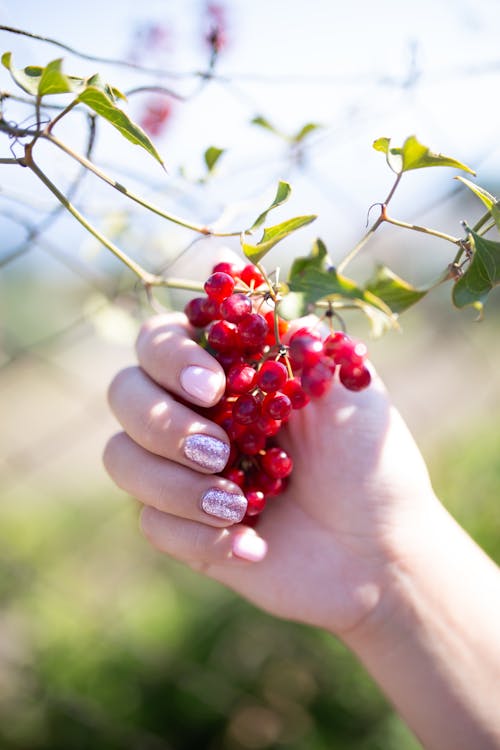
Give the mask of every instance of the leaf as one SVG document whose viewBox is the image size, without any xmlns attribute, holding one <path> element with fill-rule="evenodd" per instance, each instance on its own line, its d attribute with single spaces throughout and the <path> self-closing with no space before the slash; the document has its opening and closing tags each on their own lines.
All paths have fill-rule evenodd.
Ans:
<svg viewBox="0 0 500 750">
<path fill-rule="evenodd" d="M 214 146 L 211 146 L 205 151 L 204 156 L 205 163 L 207 167 L 208 172 L 211 173 L 214 169 L 219 159 L 225 151 L 225 149 L 220 149 Z"/>
<path fill-rule="evenodd" d="M 277 135 L 282 135 L 267 119 L 262 116 L 258 115 L 251 120 L 251 124 L 257 125 Z"/>
<path fill-rule="evenodd" d="M 133 122 L 123 110 L 116 106 L 103 90 L 95 86 L 87 86 L 79 95 L 77 99 L 80 102 L 85 104 L 97 114 L 105 119 L 109 122 L 126 138 L 133 143 L 142 147 L 154 157 L 163 167 L 163 161 L 148 136 L 138 125 Z"/>
<path fill-rule="evenodd" d="M 418 289 L 395 274 L 388 267 L 381 265 L 376 270 L 375 275 L 365 284 L 365 290 L 372 293 L 382 300 L 391 310 L 396 316 L 417 302 L 428 293 L 428 289 Z"/>
<path fill-rule="evenodd" d="M 67 76 L 61 72 L 62 59 L 57 59 L 49 63 L 45 68 L 38 66 L 28 66 L 23 69 L 17 69 L 12 64 L 12 53 L 7 52 L 2 55 L 1 62 L 9 71 L 13 79 L 25 92 L 34 96 L 41 96 L 49 94 L 74 93 L 78 91 L 85 85 L 85 81 L 81 78 L 73 76 Z"/>
<path fill-rule="evenodd" d="M 62 58 L 49 62 L 42 72 L 38 86 L 38 95 L 41 96 L 52 94 L 69 93 L 74 91 L 74 87 L 68 77 L 62 71 Z"/>
<path fill-rule="evenodd" d="M 316 219 L 316 215 L 306 215 L 292 218 L 272 227 L 265 228 L 261 240 L 255 245 L 244 242 L 245 232 L 241 237 L 241 247 L 246 257 L 254 263 L 258 263 L 269 251 L 273 247 L 282 240 L 300 228 L 310 223 Z"/>
<path fill-rule="evenodd" d="M 465 185 L 480 199 L 490 212 L 492 217 L 494 220 L 497 227 L 500 232 L 500 202 L 496 198 L 483 188 L 458 175 L 455 179 L 459 180 Z"/>
<path fill-rule="evenodd" d="M 260 214 L 248 231 L 251 232 L 261 226 L 265 221 L 269 212 L 287 201 L 291 193 L 291 187 L 288 182 L 279 181 L 276 195 L 272 203 L 265 211 Z"/>
<path fill-rule="evenodd" d="M 304 125 L 292 138 L 292 143 L 299 143 L 303 141 L 310 133 L 322 127 L 321 125 L 313 122 Z"/>
<path fill-rule="evenodd" d="M 471 305 L 478 307 L 483 305 L 488 295 L 494 287 L 500 284 L 500 242 L 495 242 L 484 238 L 470 230 L 469 237 L 472 245 L 473 255 L 472 261 L 463 275 L 454 285 L 452 293 L 453 303 L 459 308 Z"/>
<path fill-rule="evenodd" d="M 407 138 L 401 148 L 390 146 L 391 140 L 385 137 L 376 139 L 373 144 L 373 148 L 386 154 L 387 162 L 391 169 L 399 174 L 405 172 L 416 169 L 439 166 L 444 166 L 456 168 L 475 175 L 474 171 L 466 165 L 455 159 L 442 154 L 433 152 L 426 146 L 419 142 L 420 141 L 413 135 Z"/>
<path fill-rule="evenodd" d="M 373 309 L 383 316 L 387 326 L 395 325 L 396 320 L 391 310 L 383 300 L 369 290 L 365 290 L 359 287 L 353 280 L 338 273 L 334 267 L 329 265 L 328 256 L 324 243 L 318 239 L 314 244 L 309 256 L 297 258 L 292 265 L 287 283 L 291 292 L 301 296 L 301 305 L 296 304 L 299 308 L 299 314 L 304 314 L 309 311 L 310 307 L 321 300 L 347 300 L 366 311 Z M 371 317 L 375 319 L 375 312 Z"/>
</svg>

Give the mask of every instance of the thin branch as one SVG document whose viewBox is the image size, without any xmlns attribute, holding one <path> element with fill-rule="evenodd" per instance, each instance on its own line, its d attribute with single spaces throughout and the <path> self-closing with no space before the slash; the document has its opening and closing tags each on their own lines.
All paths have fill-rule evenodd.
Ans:
<svg viewBox="0 0 500 750">
<path fill-rule="evenodd" d="M 147 285 L 156 283 L 158 278 L 150 274 L 112 242 L 102 234 L 76 209 L 68 199 L 51 181 L 30 157 L 27 163 L 28 167 L 53 194 L 64 208 L 93 236 L 109 250 Z"/>
<path fill-rule="evenodd" d="M 0 30 L 38 40 L 55 46 L 68 52 L 73 55 L 85 60 L 132 69 L 140 73 L 151 74 L 155 75 L 181 79 L 182 78 L 206 77 L 206 72 L 196 71 L 186 73 L 167 71 L 161 68 L 150 68 L 130 61 L 88 54 L 80 51 L 73 47 L 55 39 L 5 25 L 0 25 Z"/>
<path fill-rule="evenodd" d="M 240 235 L 242 231 L 232 232 L 216 232 L 211 230 L 207 227 L 192 223 L 173 214 L 164 211 L 155 205 L 150 203 L 138 195 L 129 191 L 126 187 L 109 176 L 100 169 L 92 162 L 74 151 L 50 133 L 43 133 L 41 137 L 46 139 L 77 161 L 83 166 L 109 185 L 143 207 L 165 219 L 183 227 L 207 236 L 226 237 L 236 237 Z"/>
<path fill-rule="evenodd" d="M 456 238 L 445 233 L 422 226 L 408 223 L 393 219 L 383 212 L 383 216 L 382 221 L 389 223 L 393 225 L 429 235 L 448 241 L 459 246 L 461 240 L 460 238 Z"/>
<path fill-rule="evenodd" d="M 381 211 L 380 215 L 374 223 L 360 240 L 354 247 L 342 260 L 337 267 L 337 272 L 342 273 L 350 262 L 354 259 L 361 250 L 370 239 L 384 221 L 385 208 L 391 200 L 400 182 L 403 173 L 401 171 L 397 176 L 386 198 L 381 207 Z"/>
</svg>

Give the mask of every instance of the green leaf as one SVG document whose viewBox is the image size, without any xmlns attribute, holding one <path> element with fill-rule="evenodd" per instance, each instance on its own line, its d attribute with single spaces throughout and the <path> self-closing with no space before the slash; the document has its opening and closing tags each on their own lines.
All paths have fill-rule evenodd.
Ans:
<svg viewBox="0 0 500 750">
<path fill-rule="evenodd" d="M 500 202 L 496 198 L 483 188 L 460 176 L 455 177 L 465 185 L 480 199 L 490 212 L 492 217 L 494 220 L 497 227 L 500 232 Z"/>
<path fill-rule="evenodd" d="M 38 95 L 41 96 L 53 94 L 68 93 L 73 91 L 74 87 L 70 80 L 62 71 L 62 59 L 56 59 L 43 68 L 38 87 Z"/>
<path fill-rule="evenodd" d="M 482 307 L 488 295 L 494 287 L 500 284 L 500 242 L 495 242 L 484 238 L 470 230 L 469 236 L 473 252 L 472 261 L 463 275 L 454 285 L 452 293 L 453 303 L 459 308 L 471 305 Z"/>
<path fill-rule="evenodd" d="M 246 257 L 254 263 L 258 263 L 269 251 L 273 247 L 282 240 L 300 228 L 310 223 L 316 219 L 316 215 L 310 215 L 306 216 L 301 216 L 292 218 L 272 227 L 265 228 L 261 240 L 255 245 L 244 242 L 245 232 L 241 237 L 241 247 Z"/>
<path fill-rule="evenodd" d="M 163 165 L 163 161 L 148 136 L 138 125 L 133 122 L 123 110 L 116 106 L 106 93 L 101 89 L 95 86 L 87 86 L 79 95 L 77 99 L 80 102 L 85 104 L 97 114 L 105 119 L 109 122 L 126 138 L 133 143 L 142 147 Z"/>
<path fill-rule="evenodd" d="M 304 125 L 292 138 L 293 143 L 299 143 L 303 141 L 309 134 L 318 129 L 322 127 L 321 125 L 313 122 Z"/>
<path fill-rule="evenodd" d="M 211 173 L 214 169 L 219 159 L 225 151 L 225 149 L 221 149 L 214 146 L 211 146 L 205 151 L 204 156 L 205 163 L 207 167 L 208 172 Z"/>
<path fill-rule="evenodd" d="M 428 289 L 418 289 L 395 274 L 386 266 L 380 265 L 373 276 L 365 285 L 365 290 L 372 293 L 382 300 L 391 310 L 395 314 L 399 314 L 417 302 L 428 293 Z"/>
<path fill-rule="evenodd" d="M 287 283 L 291 292 L 300 298 L 300 305 L 296 298 L 295 303 L 300 315 L 308 312 L 311 306 L 322 300 L 339 301 L 344 300 L 361 308 L 375 321 L 377 312 L 378 320 L 382 316 L 386 327 L 395 325 L 396 320 L 391 310 L 385 302 L 371 291 L 362 289 L 351 279 L 338 273 L 336 269 L 329 264 L 327 251 L 323 242 L 317 239 L 309 256 L 297 258 L 292 265 Z"/>
<path fill-rule="evenodd" d="M 251 120 L 251 124 L 257 125 L 277 135 L 282 136 L 282 135 L 267 119 L 262 116 L 258 115 Z"/>
<path fill-rule="evenodd" d="M 265 221 L 269 212 L 275 208 L 285 203 L 288 199 L 291 193 L 291 187 L 288 182 L 279 181 L 277 191 L 274 199 L 270 206 L 265 211 L 260 214 L 248 231 L 251 232 L 261 226 Z"/>
<path fill-rule="evenodd" d="M 407 171 L 429 167 L 443 166 L 456 168 L 474 175 L 474 171 L 466 165 L 455 159 L 442 154 L 433 152 L 413 135 L 407 138 L 402 147 L 391 147 L 389 138 L 384 137 L 376 139 L 373 144 L 373 148 L 386 154 L 387 161 L 391 169 L 399 174 Z"/>
<path fill-rule="evenodd" d="M 7 52 L 2 55 L 1 61 L 4 67 L 8 69 L 13 79 L 20 87 L 25 92 L 34 96 L 42 96 L 50 94 L 75 93 L 85 85 L 85 81 L 81 78 L 70 76 L 63 74 L 61 69 L 62 59 L 57 59 L 49 63 L 45 68 L 38 66 L 28 66 L 23 69 L 18 69 L 13 66 L 12 61 L 12 53 Z"/>
</svg>

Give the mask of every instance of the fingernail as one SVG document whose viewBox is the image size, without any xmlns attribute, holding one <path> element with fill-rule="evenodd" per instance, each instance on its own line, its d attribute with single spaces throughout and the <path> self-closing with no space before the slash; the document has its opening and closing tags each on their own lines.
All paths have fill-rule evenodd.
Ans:
<svg viewBox="0 0 500 750">
<path fill-rule="evenodd" d="M 246 498 L 242 494 L 230 493 L 216 488 L 212 488 L 205 492 L 202 497 L 201 502 L 202 509 L 207 513 L 221 519 L 235 523 L 240 522 L 243 518 L 245 514 L 247 506 Z"/>
<path fill-rule="evenodd" d="M 183 447 L 184 455 L 190 460 L 196 463 L 203 468 L 213 472 L 220 472 L 225 466 L 229 457 L 230 449 L 228 444 L 211 436 L 203 434 L 195 434 L 187 437 L 184 441 Z"/>
<path fill-rule="evenodd" d="M 258 562 L 264 559 L 268 549 L 266 541 L 258 536 L 251 530 L 238 534 L 234 538 L 232 544 L 232 552 L 234 556 L 252 562 Z"/>
<path fill-rule="evenodd" d="M 180 378 L 180 382 L 183 389 L 187 394 L 207 403 L 212 405 L 222 388 L 222 381 L 220 373 L 198 366 L 188 366 L 181 371 Z"/>
</svg>

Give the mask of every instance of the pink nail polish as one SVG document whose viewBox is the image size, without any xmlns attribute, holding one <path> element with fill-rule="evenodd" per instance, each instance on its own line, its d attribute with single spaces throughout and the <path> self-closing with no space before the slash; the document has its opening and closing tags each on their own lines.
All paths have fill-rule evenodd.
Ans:
<svg viewBox="0 0 500 750">
<path fill-rule="evenodd" d="M 188 366 L 181 371 L 180 378 L 180 382 L 183 389 L 189 396 L 192 396 L 208 404 L 213 404 L 222 388 L 222 379 L 220 373 L 198 366 Z"/>
<path fill-rule="evenodd" d="M 230 449 L 228 444 L 209 435 L 201 434 L 190 435 L 184 440 L 183 449 L 184 455 L 190 460 L 196 463 L 204 469 L 214 472 L 220 472 L 225 466 L 229 457 Z"/>
<path fill-rule="evenodd" d="M 266 555 L 268 547 L 264 539 L 256 535 L 252 530 L 237 534 L 234 538 L 232 544 L 232 552 L 235 557 L 253 562 L 258 562 L 264 559 Z"/>
<path fill-rule="evenodd" d="M 241 494 L 231 493 L 215 488 L 211 488 L 203 494 L 201 502 L 202 509 L 208 514 L 233 523 L 237 523 L 241 521 L 245 514 L 247 506 L 246 498 Z"/>
</svg>

